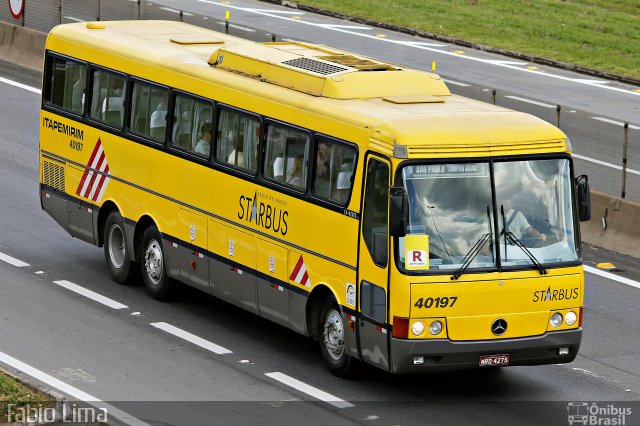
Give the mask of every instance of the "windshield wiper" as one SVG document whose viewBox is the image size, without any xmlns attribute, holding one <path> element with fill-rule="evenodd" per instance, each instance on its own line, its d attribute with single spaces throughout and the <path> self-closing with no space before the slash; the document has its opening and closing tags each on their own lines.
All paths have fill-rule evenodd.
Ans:
<svg viewBox="0 0 640 426">
<path fill-rule="evenodd" d="M 507 221 L 505 220 L 504 209 L 503 205 L 501 205 L 501 212 L 503 224 L 503 228 L 502 233 L 504 235 L 505 249 L 505 261 L 507 258 L 507 240 L 521 249 L 534 264 L 539 271 L 542 276 L 548 274 L 548 270 L 542 266 L 542 265 L 538 260 L 523 244 L 513 233 L 509 231 L 507 227 L 508 225 Z"/>
<path fill-rule="evenodd" d="M 452 275 L 451 280 L 458 280 L 460 277 L 466 270 L 485 244 L 491 239 L 491 233 L 486 233 L 481 236 L 465 256 L 463 260 L 462 266 Z"/>
</svg>

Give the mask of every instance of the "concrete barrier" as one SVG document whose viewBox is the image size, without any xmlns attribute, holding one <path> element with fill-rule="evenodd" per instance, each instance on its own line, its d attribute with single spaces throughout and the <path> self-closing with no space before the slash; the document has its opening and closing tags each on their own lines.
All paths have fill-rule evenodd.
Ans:
<svg viewBox="0 0 640 426">
<path fill-rule="evenodd" d="M 584 242 L 630 256 L 640 257 L 640 203 L 621 199 L 605 194 L 591 191 L 592 219 L 588 222 L 581 222 L 581 235 Z"/>
<path fill-rule="evenodd" d="M 43 69 L 45 43 L 47 34 L 42 32 L 14 25 L 6 22 L 0 21 L 0 59 L 4 61 L 13 63 L 23 67 L 39 71 Z"/>
<path fill-rule="evenodd" d="M 581 223 L 581 235 L 584 242 L 608 249 L 616 252 L 636 257 L 640 256 L 640 203 L 624 200 L 603 193 L 591 192 L 592 208 L 592 221 Z M 0 21 L 0 59 L 42 72 L 44 55 L 44 48 L 47 34 Z M 603 217 L 606 222 L 606 228 L 603 227 Z"/>
</svg>

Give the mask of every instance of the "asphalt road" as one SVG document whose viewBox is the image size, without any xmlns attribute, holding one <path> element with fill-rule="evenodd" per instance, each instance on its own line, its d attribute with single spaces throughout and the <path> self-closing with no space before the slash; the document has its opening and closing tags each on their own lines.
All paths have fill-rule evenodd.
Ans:
<svg viewBox="0 0 640 426">
<path fill-rule="evenodd" d="M 637 309 L 638 289 L 591 273 L 586 275 L 585 334 L 580 354 L 572 364 L 485 370 L 409 377 L 393 376 L 366 366 L 355 380 L 345 381 L 326 373 L 315 342 L 194 290 L 184 289 L 173 304 L 161 303 L 148 298 L 140 286 L 119 286 L 110 281 L 101 249 L 73 239 L 40 209 L 38 194 L 38 94 L 0 82 L 0 252 L 29 265 L 20 267 L 0 260 L 0 356 L 11 356 L 73 388 L 72 398 L 81 391 L 149 424 L 272 424 L 276 423 L 405 425 L 434 424 L 566 424 L 568 401 L 586 401 L 636 409 L 637 414 L 628 417 L 625 424 L 640 424 L 640 315 Z M 638 281 L 640 277 L 635 260 L 588 247 L 588 262 L 611 261 L 626 270 L 617 274 Z M 219 354 L 157 328 L 164 322 L 220 346 L 231 353 Z M 39 84 L 39 75 L 0 63 L 0 76 L 32 86 Z M 54 283 L 64 280 L 127 306 L 117 310 Z M 282 374 L 330 395 L 313 392 L 311 397 L 300 383 L 290 386 L 275 379 L 270 373 Z M 2 361 L 4 368 L 21 370 Z"/>
</svg>

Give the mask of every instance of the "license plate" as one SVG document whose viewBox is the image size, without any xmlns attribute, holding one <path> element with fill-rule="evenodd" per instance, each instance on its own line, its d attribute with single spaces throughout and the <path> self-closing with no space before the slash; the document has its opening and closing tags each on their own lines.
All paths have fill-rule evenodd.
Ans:
<svg viewBox="0 0 640 426">
<path fill-rule="evenodd" d="M 479 362 L 479 366 L 482 367 L 495 366 L 508 365 L 510 360 L 510 354 L 500 354 L 498 355 L 486 355 L 480 356 Z"/>
</svg>

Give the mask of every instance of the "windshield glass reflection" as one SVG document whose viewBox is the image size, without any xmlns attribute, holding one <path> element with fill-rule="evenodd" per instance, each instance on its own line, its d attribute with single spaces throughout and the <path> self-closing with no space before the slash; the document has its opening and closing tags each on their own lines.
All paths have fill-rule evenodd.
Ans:
<svg viewBox="0 0 640 426">
<path fill-rule="evenodd" d="M 567 262 L 578 260 L 577 244 L 572 213 L 569 160 L 563 159 L 554 159 L 495 163 L 494 169 L 499 222 L 501 259 L 504 267 L 532 263 L 531 259 L 519 248 L 505 239 L 505 229 L 516 237 L 535 257 L 541 263 Z"/>
<path fill-rule="evenodd" d="M 493 212 L 491 194 L 491 183 L 488 163 L 465 163 L 463 164 L 437 164 L 408 166 L 404 168 L 402 174 L 405 187 L 408 193 L 410 210 L 407 234 L 420 234 L 429 236 L 429 269 L 458 269 L 465 260 L 465 257 L 484 234 L 493 233 Z M 489 242 L 483 246 L 471 263 L 470 268 L 495 267 L 495 257 L 493 251 L 493 245 Z M 404 253 L 402 238 L 399 253 Z"/>
<path fill-rule="evenodd" d="M 428 235 L 429 270 L 451 273 L 467 262 L 466 270 L 497 267 L 498 249 L 502 268 L 531 268 L 535 263 L 533 257 L 542 265 L 578 261 L 578 244 L 574 227 L 570 180 L 570 164 L 568 159 L 550 159 L 547 160 L 489 162 L 411 165 L 402 169 L 403 184 L 408 194 L 410 211 L 407 235 Z M 404 238 L 399 238 L 399 265 L 405 266 Z M 491 166 L 494 174 L 496 206 L 492 203 Z M 479 241 L 483 243 L 479 250 L 471 250 Z M 489 233 L 491 238 L 482 238 Z"/>
</svg>

